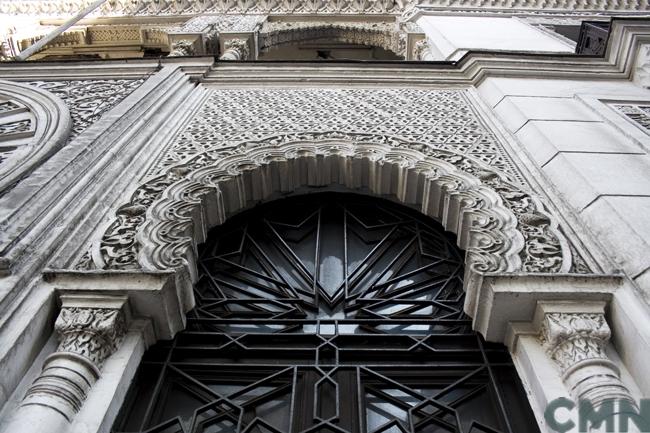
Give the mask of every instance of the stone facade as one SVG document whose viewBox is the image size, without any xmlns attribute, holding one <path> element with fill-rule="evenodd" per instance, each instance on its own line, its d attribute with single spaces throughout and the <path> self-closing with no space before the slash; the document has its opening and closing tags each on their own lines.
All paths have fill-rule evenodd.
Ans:
<svg viewBox="0 0 650 433">
<path fill-rule="evenodd" d="M 145 349 L 158 340 L 168 340 L 185 328 L 187 312 L 194 306 L 193 284 L 197 281 L 197 250 L 211 230 L 242 211 L 280 197 L 320 191 L 343 191 L 385 198 L 411 207 L 441 223 L 465 252 L 465 311 L 485 340 L 507 344 L 542 431 L 551 432 L 543 416 L 547 404 L 556 398 L 587 399 L 598 407 L 610 398 L 635 404 L 650 393 L 650 367 L 643 360 L 650 351 L 650 237 L 646 216 L 650 211 L 650 96 L 645 75 L 650 29 L 644 1 L 612 2 L 495 2 L 325 1 L 107 2 L 53 40 L 27 62 L 0 62 L 0 342 L 0 431 L 109 432 Z M 2 59 L 16 57 L 85 2 L 13 2 L 0 6 L 18 22 L 3 42 Z M 607 49 L 601 57 L 571 54 L 580 22 L 612 17 Z"/>
</svg>

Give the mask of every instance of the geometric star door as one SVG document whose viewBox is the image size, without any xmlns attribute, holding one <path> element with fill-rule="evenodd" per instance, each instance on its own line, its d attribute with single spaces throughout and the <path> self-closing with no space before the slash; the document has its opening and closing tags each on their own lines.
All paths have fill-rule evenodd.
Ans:
<svg viewBox="0 0 650 433">
<path fill-rule="evenodd" d="M 195 287 L 196 308 L 188 314 L 188 327 L 171 341 L 158 343 L 147 351 L 113 430 L 117 432 L 202 433 L 350 433 L 535 432 L 539 431 L 507 350 L 503 346 L 487 343 L 471 329 L 471 320 L 463 313 L 463 254 L 439 224 L 408 208 L 384 200 L 355 195 L 326 193 L 305 195 L 264 204 L 230 219 L 227 223 L 213 231 L 201 249 L 198 265 L 200 278 Z"/>
</svg>

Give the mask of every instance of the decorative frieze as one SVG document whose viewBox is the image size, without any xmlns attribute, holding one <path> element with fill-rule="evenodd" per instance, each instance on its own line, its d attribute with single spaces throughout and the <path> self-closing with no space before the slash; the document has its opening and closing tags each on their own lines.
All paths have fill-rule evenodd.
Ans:
<svg viewBox="0 0 650 433">
<path fill-rule="evenodd" d="M 181 32 L 204 32 L 208 30 L 220 32 L 238 32 L 242 33 L 253 32 L 256 28 L 266 17 L 266 15 L 228 15 L 220 14 L 218 15 L 201 15 L 187 21 L 182 27 Z"/>
<path fill-rule="evenodd" d="M 311 89 L 248 89 L 236 90 L 226 89 L 210 90 L 210 94 L 197 113 L 152 166 L 148 174 L 156 174 L 190 156 L 214 147 L 225 147 L 247 140 L 259 140 L 272 135 L 283 135 L 297 132 L 310 133 L 336 132 L 358 134 L 372 133 L 414 142 L 426 143 L 431 147 L 473 157 L 502 172 L 511 180 L 523 183 L 523 177 L 499 141 L 482 121 L 463 90 L 373 89 Z"/>
<path fill-rule="evenodd" d="M 623 399 L 633 402 L 630 392 L 621 382 L 619 369 L 608 357 L 605 350 L 612 333 L 602 312 L 587 312 L 583 313 L 569 312 L 548 312 L 544 315 L 540 335 L 542 344 L 549 356 L 558 366 L 562 373 L 565 384 L 576 401 L 587 400 L 595 407 L 601 405 L 604 401 L 614 399 L 618 400 Z"/>
<path fill-rule="evenodd" d="M 456 9 L 467 9 L 480 8 L 498 10 L 541 10 L 548 9 L 574 11 L 579 10 L 592 11 L 596 10 L 611 11 L 634 11 L 645 10 L 648 3 L 644 0 L 631 0 L 623 2 L 611 0 L 589 0 L 582 2 L 576 2 L 572 0 L 555 0 L 551 3 L 545 0 L 503 0 L 496 2 L 492 0 L 314 0 L 254 0 L 242 1 L 220 0 L 183 1 L 165 0 L 112 0 L 105 3 L 90 16 L 140 15 L 171 15 L 205 13 L 250 14 L 398 14 L 407 13 L 416 7 L 424 7 Z M 70 16 L 88 5 L 91 0 L 75 0 L 63 2 L 56 0 L 35 1 L 29 0 L 14 0 L 0 3 L 0 13 L 9 14 L 24 14 L 46 16 Z"/>
</svg>

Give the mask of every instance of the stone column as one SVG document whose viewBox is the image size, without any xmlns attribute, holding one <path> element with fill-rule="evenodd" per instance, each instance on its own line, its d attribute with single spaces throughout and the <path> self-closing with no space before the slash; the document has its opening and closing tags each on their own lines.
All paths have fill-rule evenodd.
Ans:
<svg viewBox="0 0 650 433">
<path fill-rule="evenodd" d="M 125 298 L 102 298 L 101 302 L 64 297 L 63 306 L 55 324 L 55 330 L 59 339 L 58 349 L 46 359 L 41 373 L 29 388 L 19 409 L 5 431 L 27 433 L 64 431 L 82 406 L 93 384 L 98 380 L 103 363 L 118 347 L 126 332 L 126 318 L 124 312 Z"/>
<path fill-rule="evenodd" d="M 637 406 L 629 391 L 621 381 L 619 367 L 607 357 L 605 350 L 611 336 L 611 332 L 604 315 L 604 305 L 575 304 L 568 308 L 560 308 L 558 312 L 548 308 L 544 308 L 541 326 L 540 337 L 544 349 L 561 370 L 563 380 L 575 401 L 588 400 L 596 408 L 608 399 L 627 400 Z"/>
<path fill-rule="evenodd" d="M 243 39 L 232 39 L 224 42 L 224 53 L 220 56 L 219 60 L 232 60 L 236 61 L 241 60 L 246 60 L 249 58 L 250 52 L 247 40 Z"/>
</svg>

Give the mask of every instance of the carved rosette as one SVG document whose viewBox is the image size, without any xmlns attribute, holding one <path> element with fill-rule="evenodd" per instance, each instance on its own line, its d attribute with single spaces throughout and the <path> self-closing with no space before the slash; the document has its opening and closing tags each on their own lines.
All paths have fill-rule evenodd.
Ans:
<svg viewBox="0 0 650 433">
<path fill-rule="evenodd" d="M 224 53 L 220 56 L 220 60 L 228 60 L 235 61 L 248 60 L 250 56 L 250 52 L 249 47 L 247 40 L 243 39 L 232 39 L 224 42 Z"/>
<path fill-rule="evenodd" d="M 82 406 L 91 388 L 100 376 L 100 369 L 104 362 L 118 347 L 126 331 L 125 316 L 120 308 L 63 307 L 54 326 L 60 342 L 56 352 L 46 359 L 42 372 L 29 389 L 22 403 L 23 406 L 35 405 L 48 407 L 63 415 L 70 422 Z"/>
<path fill-rule="evenodd" d="M 548 355 L 558 365 L 562 372 L 564 381 L 575 400 L 588 400 L 596 407 L 610 399 L 624 399 L 634 402 L 628 389 L 622 384 L 618 367 L 608 357 L 605 348 L 611 336 L 611 332 L 603 313 L 546 313 L 542 325 L 540 339 Z"/>
</svg>

